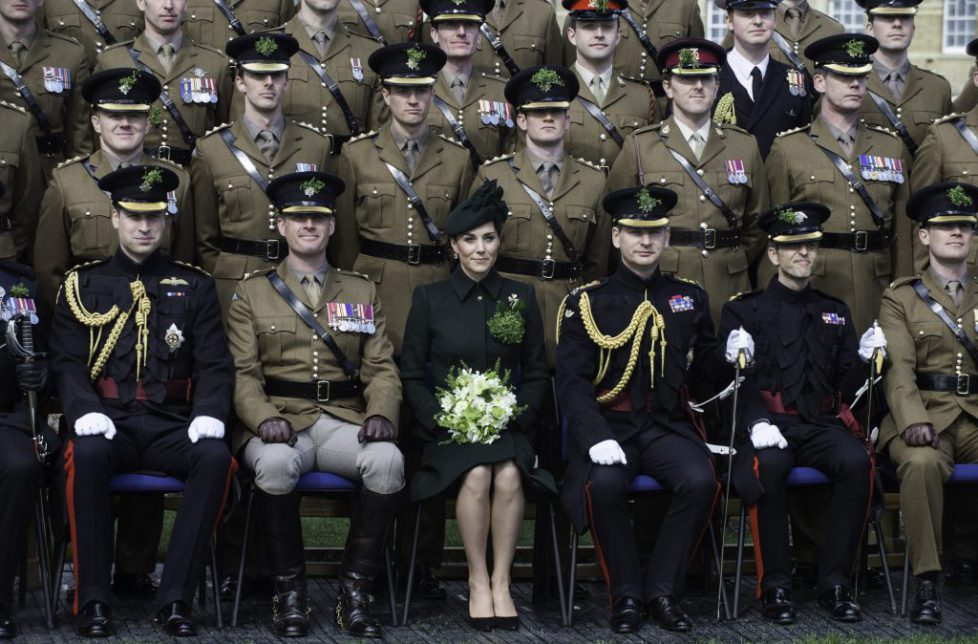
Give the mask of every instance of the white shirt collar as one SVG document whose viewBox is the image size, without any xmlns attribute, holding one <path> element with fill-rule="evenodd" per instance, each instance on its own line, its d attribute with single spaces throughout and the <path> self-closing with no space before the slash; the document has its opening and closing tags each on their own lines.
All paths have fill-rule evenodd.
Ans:
<svg viewBox="0 0 978 644">
<path fill-rule="evenodd" d="M 748 60 L 734 48 L 727 52 L 726 62 L 730 67 L 734 73 L 737 80 L 747 91 L 752 100 L 756 100 L 753 94 L 751 72 L 755 66 L 759 68 L 761 72 L 762 78 L 766 75 L 766 71 L 770 60 L 770 55 L 766 55 L 763 61 L 756 65 Z"/>
<path fill-rule="evenodd" d="M 600 76 L 606 93 L 610 90 L 611 82 L 614 70 L 613 67 L 609 67 L 605 73 L 598 75 L 586 70 L 578 62 L 574 62 L 574 69 L 578 74 L 583 82 L 581 86 L 590 88 L 590 83 L 595 76 Z"/>
<path fill-rule="evenodd" d="M 688 143 L 690 142 L 690 138 L 694 132 L 699 133 L 705 144 L 709 139 L 711 124 L 711 120 L 707 120 L 702 127 L 694 131 L 678 119 L 673 119 L 678 127 L 683 136 L 684 140 Z"/>
</svg>

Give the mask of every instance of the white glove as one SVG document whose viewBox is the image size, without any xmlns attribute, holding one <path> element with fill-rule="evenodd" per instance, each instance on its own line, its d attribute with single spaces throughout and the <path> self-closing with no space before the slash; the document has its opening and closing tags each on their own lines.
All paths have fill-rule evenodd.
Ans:
<svg viewBox="0 0 978 644">
<path fill-rule="evenodd" d="M 108 416 L 96 412 L 92 412 L 84 415 L 76 420 L 74 424 L 74 431 L 77 436 L 84 436 L 103 435 L 107 440 L 111 440 L 116 434 L 116 428 L 113 422 Z"/>
<path fill-rule="evenodd" d="M 592 446 L 589 450 L 589 456 L 593 463 L 601 465 L 627 464 L 626 456 L 618 442 L 612 439 L 607 439 Z"/>
<path fill-rule="evenodd" d="M 738 356 L 741 350 L 745 351 L 746 363 L 751 363 L 754 357 L 755 345 L 754 341 L 750 333 L 742 328 L 731 331 L 726 342 L 725 358 L 729 363 L 734 364 L 737 362 Z"/>
<path fill-rule="evenodd" d="M 787 447 L 788 443 L 781 433 L 778 427 L 765 421 L 754 423 L 750 430 L 750 437 L 754 448 L 758 450 L 773 447 L 783 449 Z"/>
<path fill-rule="evenodd" d="M 860 338 L 858 354 L 863 361 L 868 363 L 872 358 L 873 354 L 876 349 L 880 349 L 884 358 L 886 354 L 887 341 L 881 328 L 874 322 L 873 326 L 866 331 Z"/>
<path fill-rule="evenodd" d="M 188 428 L 188 435 L 192 443 L 197 443 L 200 438 L 209 438 L 220 439 L 224 437 L 225 430 L 225 426 L 223 422 L 215 418 L 208 416 L 198 416 L 193 419 Z"/>
</svg>

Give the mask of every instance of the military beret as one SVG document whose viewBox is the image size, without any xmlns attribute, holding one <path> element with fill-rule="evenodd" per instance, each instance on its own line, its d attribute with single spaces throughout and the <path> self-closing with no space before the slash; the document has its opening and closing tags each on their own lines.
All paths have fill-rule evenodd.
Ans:
<svg viewBox="0 0 978 644">
<path fill-rule="evenodd" d="M 841 75 L 860 76 L 869 74 L 872 69 L 871 54 L 877 51 L 879 44 L 875 38 L 862 34 L 838 34 L 820 39 L 809 45 L 804 52 L 805 56 L 814 61 L 815 70 L 823 68 Z"/>
<path fill-rule="evenodd" d="M 758 223 L 759 227 L 767 233 L 770 241 L 778 243 L 796 243 L 821 239 L 823 235 L 821 226 L 831 215 L 830 209 L 822 204 L 814 202 L 794 202 L 778 206 L 762 214 Z"/>
<path fill-rule="evenodd" d="M 305 171 L 280 176 L 269 183 L 266 190 L 269 199 L 282 215 L 311 213 L 329 215 L 334 213 L 336 200 L 345 191 L 345 183 L 337 177 L 317 171 Z"/>
<path fill-rule="evenodd" d="M 463 234 L 487 223 L 492 223 L 497 230 L 502 230 L 508 215 L 508 207 L 503 200 L 503 189 L 498 186 L 495 178 L 485 181 L 469 198 L 452 210 L 446 220 L 445 231 L 449 236 L 454 237 Z"/>
<path fill-rule="evenodd" d="M 229 57 L 235 61 L 238 67 L 250 72 L 260 74 L 281 72 L 289 69 L 291 57 L 299 50 L 298 41 L 290 35 L 277 32 L 264 32 L 237 37 L 226 43 L 225 50 Z"/>
<path fill-rule="evenodd" d="M 539 66 L 527 68 L 517 73 L 507 82 L 504 92 L 507 101 L 519 110 L 548 109 L 567 109 L 579 93 L 579 82 L 573 72 L 564 66 Z"/>
<path fill-rule="evenodd" d="M 421 0 L 420 4 L 424 12 L 429 18 L 432 23 L 447 21 L 463 21 L 483 23 L 485 16 L 492 11 L 496 0 Z"/>
<path fill-rule="evenodd" d="M 148 165 L 135 165 L 113 171 L 98 181 L 98 188 L 109 194 L 113 203 L 128 211 L 136 213 L 160 213 L 168 211 L 172 196 L 168 194 L 176 190 L 179 184 L 179 178 L 174 172 L 164 167 Z"/>
<path fill-rule="evenodd" d="M 782 0 L 714 0 L 716 6 L 721 9 L 730 10 L 747 10 L 770 9 L 775 9 Z"/>
<path fill-rule="evenodd" d="M 446 54 L 436 46 L 425 43 L 398 43 L 377 49 L 368 57 L 368 66 L 381 78 L 384 85 L 397 86 L 406 86 L 433 85 L 439 72 L 447 60 Z"/>
<path fill-rule="evenodd" d="M 923 0 L 856 0 L 856 3 L 870 16 L 885 16 L 889 15 L 898 16 L 914 16 L 917 12 L 917 7 Z"/>
<path fill-rule="evenodd" d="M 615 191 L 605 196 L 602 203 L 605 210 L 612 218 L 616 225 L 637 228 L 661 228 L 667 226 L 669 222 L 669 213 L 676 205 L 678 201 L 678 195 L 671 190 L 650 184 L 644 187 L 634 187 Z"/>
<path fill-rule="evenodd" d="M 628 5 L 626 0 L 562 0 L 561 5 L 567 10 L 572 19 L 579 21 L 606 21 L 616 18 Z"/>
<path fill-rule="evenodd" d="M 84 80 L 82 86 L 82 97 L 96 109 L 112 112 L 149 112 L 151 105 L 160 97 L 162 86 L 155 76 L 149 72 L 131 68 L 114 68 L 93 74 Z"/>
<path fill-rule="evenodd" d="M 962 183 L 949 182 L 927 186 L 915 191 L 907 203 L 906 210 L 908 216 L 922 225 L 934 223 L 963 223 L 975 225 L 978 221 L 978 187 Z"/>
<path fill-rule="evenodd" d="M 697 38 L 682 38 L 670 41 L 661 47 L 657 59 L 657 64 L 663 74 L 686 75 L 709 75 L 718 74 L 726 58 L 726 52 L 721 46 L 708 40 Z"/>
</svg>

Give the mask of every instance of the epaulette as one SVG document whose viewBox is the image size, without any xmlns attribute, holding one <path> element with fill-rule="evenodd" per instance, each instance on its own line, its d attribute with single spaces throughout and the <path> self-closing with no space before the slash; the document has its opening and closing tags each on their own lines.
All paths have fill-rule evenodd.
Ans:
<svg viewBox="0 0 978 644">
<path fill-rule="evenodd" d="M 85 159 L 91 155 L 80 155 L 75 157 L 74 157 L 61 162 L 56 166 L 56 169 L 59 169 L 71 164 L 78 162 Z"/>
<path fill-rule="evenodd" d="M 914 69 L 922 73 L 930 75 L 935 76 L 946 81 L 946 77 L 938 72 L 928 69 L 920 67 L 916 65 L 912 65 L 913 69 Z"/>
<path fill-rule="evenodd" d="M 650 82 L 643 78 L 630 76 L 620 72 L 615 74 L 619 82 L 628 81 L 640 84 L 647 87 L 650 86 Z"/>
<path fill-rule="evenodd" d="M 106 257 L 82 263 L 70 268 L 66 272 L 66 274 L 79 271 L 88 269 L 105 263 L 111 259 L 111 256 Z"/>
<path fill-rule="evenodd" d="M 438 137 L 445 141 L 453 144 L 461 148 L 466 149 L 463 144 L 451 138 L 446 136 L 439 131 Z"/>
<path fill-rule="evenodd" d="M 496 74 L 488 73 L 483 71 L 479 73 L 481 77 L 486 79 L 491 80 L 505 84 L 508 82 L 508 79 Z"/>
<path fill-rule="evenodd" d="M 776 137 L 780 137 L 785 136 L 804 131 L 810 128 L 812 124 L 807 124 L 802 126 L 787 130 L 776 134 Z"/>
<path fill-rule="evenodd" d="M 27 111 L 23 108 L 19 106 L 9 102 L 0 99 L 0 105 L 8 108 L 13 109 L 23 114 L 27 114 Z"/>
<path fill-rule="evenodd" d="M 225 51 L 194 40 L 189 40 L 193 45 L 203 50 L 220 55 L 225 61 L 229 60 Z"/>
<path fill-rule="evenodd" d="M 955 119 L 966 116 L 966 112 L 953 112 L 953 113 L 946 115 L 935 120 L 933 124 L 939 124 L 949 122 Z"/>
<path fill-rule="evenodd" d="M 735 124 L 729 123 L 724 123 L 720 124 L 714 124 L 719 128 L 723 130 L 732 130 L 741 133 L 749 135 L 751 134 L 748 131 L 741 127 Z"/>
<path fill-rule="evenodd" d="M 119 42 L 109 45 L 102 50 L 103 52 L 111 50 L 116 49 L 123 46 L 127 46 L 134 42 L 134 38 L 126 41 Z"/>
<path fill-rule="evenodd" d="M 603 285 L 608 282 L 609 278 L 604 278 L 599 280 L 595 280 L 586 284 L 581 285 L 573 289 L 568 295 L 574 296 L 578 295 L 584 291 Z"/>
<path fill-rule="evenodd" d="M 364 139 L 373 137 L 378 135 L 378 132 L 375 130 L 371 130 L 352 137 L 347 141 L 347 144 L 353 143 Z"/>
<path fill-rule="evenodd" d="M 174 263 L 180 266 L 194 271 L 202 274 L 207 277 L 211 277 L 210 273 L 198 266 L 193 264 L 177 260 L 170 260 Z"/>
<path fill-rule="evenodd" d="M 337 272 L 343 275 L 355 276 L 356 277 L 361 278 L 367 281 L 371 281 L 368 275 L 363 273 L 351 270 L 336 268 Z"/>
<path fill-rule="evenodd" d="M 899 278 L 890 283 L 889 288 L 894 289 L 900 286 L 911 284 L 920 279 L 920 275 L 916 275 L 912 276 L 903 277 Z"/>
<path fill-rule="evenodd" d="M 887 134 L 895 138 L 899 138 L 897 133 L 892 130 L 886 128 L 882 126 L 867 123 L 865 124 L 867 128 L 872 130 Z"/>
<path fill-rule="evenodd" d="M 242 278 L 242 281 L 251 279 L 258 276 L 262 276 L 266 275 L 275 269 L 275 267 L 263 267 L 251 272 L 245 273 Z"/>
<path fill-rule="evenodd" d="M 639 134 L 647 132 L 656 131 L 660 129 L 665 123 L 661 121 L 656 123 L 644 126 L 640 128 L 633 130 L 633 134 Z"/>
<path fill-rule="evenodd" d="M 222 123 L 207 131 L 203 136 L 207 136 L 218 131 L 226 128 L 231 127 L 231 123 Z"/>
<path fill-rule="evenodd" d="M 727 301 L 733 302 L 742 300 L 752 296 L 758 295 L 763 292 L 763 289 L 755 289 L 753 290 L 740 292 L 730 297 Z"/>
<path fill-rule="evenodd" d="M 575 160 L 583 165 L 587 166 L 604 173 L 604 169 L 599 165 L 592 162 L 583 157 L 573 157 Z"/>
<path fill-rule="evenodd" d="M 662 275 L 668 278 L 678 282 L 685 283 L 693 285 L 702 290 L 705 290 L 700 283 L 694 280 L 679 276 L 678 274 L 672 273 L 662 273 Z"/>
<path fill-rule="evenodd" d="M 490 159 L 485 160 L 482 164 L 487 166 L 497 162 L 501 161 L 515 157 L 515 153 L 506 154 L 497 156 Z"/>
<path fill-rule="evenodd" d="M 45 34 L 50 38 L 58 39 L 64 41 L 71 43 L 80 47 L 84 47 L 85 46 L 75 38 L 71 36 L 58 32 L 49 29 L 45 29 Z"/>
<path fill-rule="evenodd" d="M 322 136 L 326 135 L 315 126 L 311 124 L 305 122 L 293 121 L 294 124 L 300 127 L 313 131 Z"/>
</svg>

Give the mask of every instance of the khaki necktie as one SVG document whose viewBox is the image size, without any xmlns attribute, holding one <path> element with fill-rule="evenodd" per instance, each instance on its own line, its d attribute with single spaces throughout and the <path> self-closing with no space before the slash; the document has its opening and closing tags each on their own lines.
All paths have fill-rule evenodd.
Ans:
<svg viewBox="0 0 978 644">
<path fill-rule="evenodd" d="M 267 162 L 271 164 L 274 158 L 278 148 L 278 144 L 273 133 L 269 130 L 262 130 L 258 133 L 256 142 L 259 150 Z"/>
<path fill-rule="evenodd" d="M 946 292 L 950 295 L 956 307 L 960 305 L 963 298 L 963 290 L 959 281 L 955 280 L 950 280 L 945 287 Z"/>
<path fill-rule="evenodd" d="M 600 76 L 594 76 L 589 83 L 589 88 L 596 99 L 599 105 L 603 104 L 606 93 L 603 80 Z"/>
<path fill-rule="evenodd" d="M 893 98 L 898 101 L 901 100 L 904 88 L 904 82 L 899 73 L 895 72 L 890 72 L 884 81 L 884 83 L 890 92 Z"/>
<path fill-rule="evenodd" d="M 702 155 L 705 145 L 702 135 L 697 132 L 691 134 L 689 140 L 689 144 L 698 162 Z"/>
<path fill-rule="evenodd" d="M 844 134 L 837 138 L 837 141 L 845 153 L 846 157 L 851 157 L 853 149 L 853 143 L 851 139 L 848 135 Z"/>
<path fill-rule="evenodd" d="M 505 11 L 505 0 L 497 0 L 497 1 L 491 13 L 492 20 L 497 25 L 501 24 L 503 15 Z"/>
<path fill-rule="evenodd" d="M 406 143 L 403 155 L 408 165 L 410 171 L 413 173 L 416 166 L 418 155 L 418 143 L 414 140 L 410 140 Z"/>
<path fill-rule="evenodd" d="M 27 48 L 21 41 L 14 41 L 10 46 L 11 51 L 18 67 L 22 66 L 26 57 Z"/>
<path fill-rule="evenodd" d="M 464 100 L 466 90 L 462 80 L 456 77 L 451 84 L 450 89 L 456 101 L 457 105 L 461 106 Z"/>
<path fill-rule="evenodd" d="M 327 37 L 324 31 L 319 31 L 315 35 L 311 37 L 318 52 L 320 58 L 324 57 L 326 52 L 327 44 Z"/>
<path fill-rule="evenodd" d="M 301 279 L 301 283 L 312 307 L 315 308 L 318 304 L 320 293 L 320 286 L 315 276 L 316 275 L 306 275 Z"/>
<path fill-rule="evenodd" d="M 168 74 L 172 71 L 175 54 L 173 46 L 169 44 L 167 44 L 160 47 L 157 54 L 159 60 L 166 73 Z"/>
<path fill-rule="evenodd" d="M 801 25 L 801 12 L 797 9 L 787 9 L 785 12 L 785 22 L 789 28 L 791 34 L 793 38 L 797 38 Z"/>
</svg>

